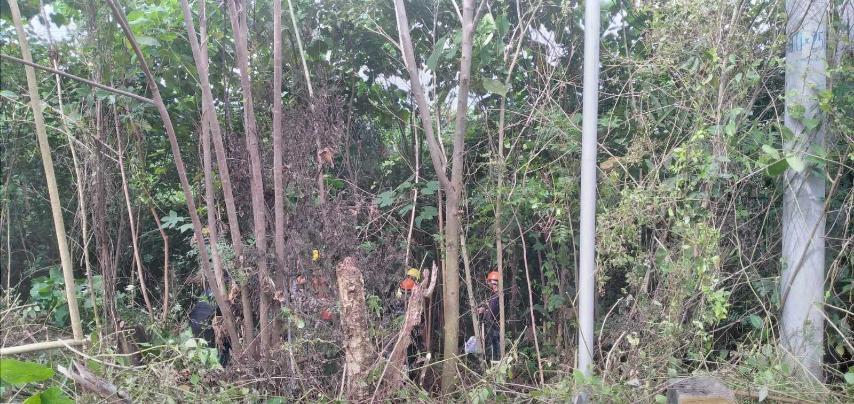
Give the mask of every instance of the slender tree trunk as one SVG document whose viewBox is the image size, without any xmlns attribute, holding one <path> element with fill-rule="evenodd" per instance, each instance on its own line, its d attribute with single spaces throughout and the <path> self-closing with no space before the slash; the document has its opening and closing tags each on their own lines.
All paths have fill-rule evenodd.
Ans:
<svg viewBox="0 0 854 404">
<path fill-rule="evenodd" d="M 825 227 L 824 203 L 825 199 L 825 176 L 821 168 L 810 165 L 799 171 L 790 167 L 785 173 L 782 227 L 782 257 L 784 266 L 780 283 L 781 293 L 780 343 L 788 355 L 793 368 L 804 377 L 822 379 L 822 365 L 824 333 Z M 786 7 L 788 16 L 787 33 L 789 40 L 786 55 L 786 103 L 785 124 L 795 135 L 794 140 L 784 145 L 787 154 L 805 161 L 811 147 L 824 145 L 824 128 L 818 104 L 818 96 L 826 87 L 827 18 L 828 4 L 827 0 L 787 0 Z M 794 113 L 800 109 L 802 114 Z"/>
<path fill-rule="evenodd" d="M 529 311 L 536 355 L 540 385 L 545 385 L 542 361 L 540 352 L 537 328 L 536 319 L 534 309 L 533 293 L 529 267 L 527 259 L 527 248 L 525 238 L 525 233 L 517 217 L 514 212 L 514 217 L 519 231 L 522 248 L 522 256 L 524 265 L 527 284 L 529 305 Z"/>
<path fill-rule="evenodd" d="M 65 286 L 65 291 L 68 297 L 67 301 L 74 339 L 80 341 L 84 338 L 76 296 L 76 290 L 73 272 L 73 264 L 67 242 L 62 213 L 61 201 L 55 175 L 53 161 L 43 116 L 37 81 L 34 68 L 27 66 L 25 70 L 38 143 L 47 184 L 55 233 L 57 241 Z M 33 63 L 17 2 L 16 0 L 8 0 L 12 17 L 17 33 L 23 59 L 28 62 Z"/>
<path fill-rule="evenodd" d="M 412 91 L 415 97 L 427 140 L 432 162 L 440 182 L 446 193 L 444 233 L 445 252 L 443 274 L 443 289 L 444 341 L 442 377 L 442 389 L 445 394 L 451 392 L 456 379 L 456 363 L 459 344 L 459 269 L 460 227 L 461 223 L 459 210 L 463 185 L 463 166 L 472 52 L 472 42 L 475 15 L 474 0 L 463 0 L 461 53 L 455 130 L 453 142 L 450 180 L 445 174 L 443 162 L 443 151 L 438 139 L 433 132 L 433 121 L 414 57 L 414 52 L 403 0 L 395 0 L 396 19 L 405 63 L 410 77 Z"/>
<path fill-rule="evenodd" d="M 95 106 L 96 154 L 95 185 L 93 207 L 95 212 L 103 212 L 106 214 L 93 214 L 94 233 L 98 257 L 98 261 L 102 276 L 102 282 L 104 286 L 104 305 L 108 327 L 111 332 L 118 331 L 118 318 L 116 304 L 116 267 L 112 262 L 109 237 L 107 229 L 107 216 L 108 208 L 106 192 L 106 173 L 107 167 L 105 159 L 106 147 L 106 138 L 102 120 L 103 114 L 101 102 L 96 99 Z M 100 75 L 96 73 L 96 82 Z"/>
<path fill-rule="evenodd" d="M 474 28 L 474 0 L 463 0 L 462 38 L 459 77 L 459 90 L 457 100 L 456 124 L 453 145 L 451 168 L 451 185 L 446 202 L 447 221 L 445 231 L 446 253 L 443 278 L 446 289 L 444 301 L 445 323 L 444 334 L 445 340 L 442 379 L 442 388 L 445 393 L 449 393 L 456 379 L 456 362 L 448 359 L 456 356 L 458 351 L 459 321 L 459 250 L 461 221 L 460 216 L 460 201 L 464 185 L 463 178 L 465 139 L 472 54 L 472 40 Z"/>
<path fill-rule="evenodd" d="M 155 210 L 153 205 L 149 205 L 150 212 L 163 241 L 163 252 L 164 256 L 163 271 L 163 300 L 161 321 L 167 321 L 169 309 L 170 279 L 169 276 L 169 238 L 165 231 Z M 149 201 L 153 200 L 152 199 L 149 194 Z"/>
<path fill-rule="evenodd" d="M 203 117 L 201 121 L 201 127 L 200 131 L 203 151 L 203 165 L 205 188 L 205 203 L 207 207 L 208 238 L 216 281 L 221 292 L 225 295 L 227 291 L 223 269 L 223 265 L 218 247 L 218 224 L 216 218 L 216 207 L 215 202 L 211 160 L 211 145 L 209 125 L 207 125 L 208 119 Z"/>
<path fill-rule="evenodd" d="M 209 79 L 209 68 L 207 48 L 205 0 L 201 0 L 199 15 L 202 47 L 197 38 L 192 18 L 192 14 L 187 0 L 182 0 L 181 5 L 189 41 L 199 76 L 202 93 L 203 113 L 203 119 L 207 119 L 216 155 L 218 172 L 223 190 L 223 198 L 225 203 L 228 220 L 231 242 L 237 261 L 237 266 L 241 267 L 245 258 L 243 250 L 243 243 L 237 213 L 225 146 L 221 127 L 214 108 L 212 89 Z M 240 286 L 241 295 L 247 297 L 241 299 L 243 314 L 243 324 L 244 338 L 250 342 L 254 336 L 253 310 L 248 296 L 250 292 L 248 287 L 244 281 Z M 230 110 L 229 102 L 226 98 L 226 111 Z"/>
<path fill-rule="evenodd" d="M 273 0 L 273 7 L 273 94 L 272 117 L 273 166 L 274 212 L 274 243 L 276 259 L 275 279 L 277 280 L 277 288 L 282 294 L 280 303 L 288 301 L 288 287 L 286 273 L 285 248 L 284 168 L 283 164 L 284 142 L 282 108 L 282 27 L 281 23 L 282 11 L 281 0 Z M 281 322 L 277 321 L 272 337 L 277 341 L 281 340 Z"/>
<path fill-rule="evenodd" d="M 108 0 L 110 6 L 116 19 L 119 23 L 129 42 L 146 77 L 148 85 L 167 133 L 184 195 L 193 225 L 195 239 L 199 248 L 200 263 L 203 271 L 208 280 L 216 301 L 222 313 L 226 329 L 230 338 L 233 349 L 237 352 L 241 352 L 242 348 L 230 304 L 224 295 L 220 291 L 214 279 L 214 275 L 211 270 L 209 257 L 207 251 L 204 247 L 205 243 L 202 231 L 203 227 L 198 214 L 178 142 L 176 133 L 167 109 L 159 91 L 156 80 L 150 70 L 123 13 L 119 9 L 114 0 Z"/>
<path fill-rule="evenodd" d="M 251 85 L 251 74 L 249 63 L 245 4 L 238 10 L 235 0 L 225 0 L 230 18 L 233 32 L 236 50 L 236 60 L 240 74 L 240 79 L 244 105 L 244 129 L 246 136 L 246 145 L 250 162 L 250 182 L 257 263 L 259 276 L 260 302 L 259 308 L 260 346 L 265 351 L 270 342 L 270 290 L 273 283 L 268 272 L 266 257 L 267 249 L 266 222 L 266 206 L 264 198 L 263 183 L 259 146 Z"/>
</svg>

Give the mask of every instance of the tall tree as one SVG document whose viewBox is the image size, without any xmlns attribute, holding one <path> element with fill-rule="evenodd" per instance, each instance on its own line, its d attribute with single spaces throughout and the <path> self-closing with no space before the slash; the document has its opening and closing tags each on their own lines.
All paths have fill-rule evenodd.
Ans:
<svg viewBox="0 0 854 404">
<path fill-rule="evenodd" d="M 394 0 L 396 19 L 405 66 L 410 77 L 411 89 L 415 97 L 421 121 L 428 143 L 431 160 L 441 185 L 446 195 L 445 206 L 446 218 L 443 229 L 445 249 L 443 276 L 444 347 L 443 351 L 442 390 L 446 393 L 450 392 L 455 382 L 457 369 L 456 364 L 459 341 L 459 297 L 460 203 L 464 186 L 463 179 L 463 163 L 471 70 L 473 35 L 475 24 L 475 13 L 474 0 L 463 0 L 461 20 L 462 29 L 461 52 L 457 98 L 450 178 L 446 174 L 442 147 L 433 130 L 434 123 L 423 85 L 420 80 L 418 68 L 415 58 L 407 14 L 402 0 Z"/>
<path fill-rule="evenodd" d="M 73 264 L 67 241 L 60 197 L 54 167 L 53 159 L 43 114 L 43 106 L 39 94 L 38 83 L 34 68 L 30 66 L 25 66 L 28 89 L 37 139 L 47 185 L 55 233 L 62 269 L 66 295 L 70 297 L 76 296 L 76 290 L 73 272 Z M 22 24 L 20 11 L 16 0 L 9 0 L 11 14 L 18 38 L 23 60 L 32 64 L 32 57 L 25 31 Z M 84 336 L 80 320 L 78 304 L 76 298 L 70 298 L 67 302 L 74 340 L 82 340 Z"/>
<path fill-rule="evenodd" d="M 281 0 L 273 0 L 273 84 L 272 93 L 273 97 L 272 114 L 273 164 L 274 212 L 274 241 L 276 258 L 277 276 L 279 280 L 279 287 L 286 293 L 289 287 L 284 283 L 285 259 L 285 221 L 284 198 L 284 182 L 283 151 L 284 137 L 282 126 L 282 26 L 282 4 Z"/>
<path fill-rule="evenodd" d="M 818 96 L 826 87 L 826 50 L 828 0 L 787 0 L 787 38 L 785 86 L 786 92 L 785 126 L 795 135 L 784 145 L 790 165 L 784 176 L 784 189 L 782 235 L 782 247 L 783 271 L 781 279 L 781 307 L 780 330 L 781 346 L 789 353 L 793 369 L 801 369 L 816 378 L 822 379 L 823 336 L 825 316 L 823 312 L 825 271 L 825 176 L 819 167 L 805 167 L 803 163 L 810 150 L 824 145 L 824 127 L 820 115 Z"/>
<path fill-rule="evenodd" d="M 242 345 L 240 341 L 230 303 L 216 284 L 215 277 L 211 269 L 209 256 L 205 244 L 201 223 L 187 175 L 176 133 L 171 118 L 161 95 L 156 81 L 148 66 L 148 65 L 123 12 L 119 9 L 114 0 L 108 0 L 114 16 L 118 22 L 130 44 L 140 66 L 145 76 L 148 87 L 151 92 L 168 137 L 177 171 L 188 210 L 193 226 L 195 240 L 198 246 L 200 264 L 224 319 L 224 324 L 234 350 L 238 352 L 242 352 Z"/>
<path fill-rule="evenodd" d="M 204 1 L 200 2 L 199 18 L 203 47 L 197 37 L 188 0 L 182 0 L 181 2 L 188 39 L 198 73 L 202 95 L 202 119 L 206 120 L 214 147 L 218 171 L 223 193 L 232 247 L 239 263 L 244 259 L 242 235 L 240 230 L 230 174 L 221 126 L 214 107 L 212 89 L 209 78 L 209 63 L 206 38 L 206 19 Z M 249 299 L 242 298 L 244 337 L 247 341 L 253 339 L 254 329 L 252 310 Z M 246 297 L 250 291 L 245 282 L 240 286 L 242 296 Z"/>
<path fill-rule="evenodd" d="M 269 275 L 266 258 L 267 250 L 266 221 L 266 208 L 264 196 L 262 171 L 251 81 L 251 71 L 249 65 L 248 39 L 248 29 L 246 19 L 246 4 L 242 2 L 238 5 L 239 0 L 225 0 L 234 37 L 236 52 L 236 62 L 238 67 L 243 98 L 243 113 L 246 144 L 250 162 L 250 183 L 255 239 L 255 250 L 256 264 L 258 269 L 260 302 L 259 307 L 259 323 L 260 345 L 262 350 L 268 345 L 271 335 L 269 310 L 270 306 L 270 296 L 269 291 L 272 281 Z"/>
</svg>

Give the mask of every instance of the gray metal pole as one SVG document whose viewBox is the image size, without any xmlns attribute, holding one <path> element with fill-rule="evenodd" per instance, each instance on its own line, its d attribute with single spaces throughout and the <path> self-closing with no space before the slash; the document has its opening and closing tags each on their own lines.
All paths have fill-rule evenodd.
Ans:
<svg viewBox="0 0 854 404">
<path fill-rule="evenodd" d="M 585 0 L 584 38 L 583 113 L 580 197 L 580 244 L 578 286 L 579 327 L 578 332 L 577 367 L 584 375 L 591 375 L 593 364 L 594 324 L 595 262 L 595 236 L 597 149 L 598 96 L 599 76 L 600 0 Z"/>
<path fill-rule="evenodd" d="M 785 173 L 782 227 L 782 248 L 783 270 L 780 284 L 781 292 L 780 345 L 789 356 L 792 368 L 809 377 L 822 378 L 823 334 L 824 323 L 823 306 L 825 267 L 825 217 L 824 213 L 825 179 L 819 168 L 809 166 L 800 171 L 789 168 Z M 828 0 L 786 0 L 788 44 L 786 54 L 786 74 L 785 124 L 794 134 L 792 139 L 784 139 L 785 154 L 797 156 L 804 161 L 812 146 L 824 144 L 824 124 L 805 125 L 820 117 L 817 95 L 826 88 L 826 50 Z"/>
</svg>

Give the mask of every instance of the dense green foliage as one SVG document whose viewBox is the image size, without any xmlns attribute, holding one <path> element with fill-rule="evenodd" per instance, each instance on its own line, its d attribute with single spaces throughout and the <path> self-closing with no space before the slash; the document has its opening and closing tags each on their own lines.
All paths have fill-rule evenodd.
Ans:
<svg viewBox="0 0 854 404">
<path fill-rule="evenodd" d="M 711 372 L 761 400 L 770 395 L 817 401 L 848 401 L 854 394 L 854 269 L 852 211 L 854 203 L 854 57 L 841 0 L 829 11 L 828 88 L 819 98 L 823 120 L 804 120 L 805 126 L 825 125 L 829 140 L 803 160 L 784 151 L 793 134 L 784 126 L 785 10 L 782 0 L 603 2 L 597 224 L 597 375 L 593 380 L 573 373 L 581 121 L 582 5 L 573 1 L 487 1 L 475 32 L 465 163 L 463 231 L 477 302 L 489 295 L 481 279 L 496 263 L 495 208 L 501 209 L 510 360 L 480 374 L 478 361 L 466 362 L 458 398 L 476 402 L 522 399 L 566 400 L 585 384 L 603 401 L 659 401 L 669 377 Z M 161 118 L 153 106 L 63 78 L 59 95 L 54 77 L 40 70 L 38 76 L 75 266 L 84 329 L 92 337 L 89 366 L 140 401 L 279 400 L 315 400 L 340 398 L 342 335 L 336 324 L 318 320 L 317 307 L 282 307 L 276 317 L 288 328 L 287 342 L 269 357 L 279 365 L 220 367 L 213 350 L 187 332 L 187 315 L 201 294 L 197 244 Z M 284 190 L 296 259 L 286 278 L 319 273 L 334 287 L 334 267 L 344 255 L 357 255 L 364 266 L 371 334 L 380 353 L 401 327 L 400 301 L 393 295 L 409 267 L 427 267 L 441 256 L 442 191 L 430 161 L 400 53 L 391 1 L 299 1 L 294 6 L 315 90 L 324 94 L 328 109 L 311 109 L 294 32 L 285 11 L 284 84 L 286 169 L 297 174 Z M 2 306 L 4 347 L 59 337 L 68 326 L 68 314 L 40 157 L 32 128 L 23 68 L 3 59 L 0 95 Z M 826 384 L 803 388 L 777 350 L 783 171 L 821 171 L 827 178 Z M 150 94 L 137 61 L 106 6 L 87 0 L 45 1 L 50 30 L 47 34 L 38 1 L 21 1 L 35 62 L 143 96 Z M 211 208 L 224 223 L 225 207 L 206 205 L 201 133 L 201 91 L 178 0 L 120 2 L 168 105 L 201 217 Z M 245 246 L 254 246 L 247 151 L 243 136 L 243 108 L 231 29 L 223 4 L 207 1 L 209 76 L 226 145 Z M 441 124 L 437 132 L 450 151 L 459 65 L 460 29 L 454 2 L 416 1 L 407 4 L 417 58 L 429 83 L 429 97 Z M 272 206 L 272 8 L 266 1 L 247 1 L 252 79 L 268 208 Z M 223 223 L 213 223 L 220 235 L 216 249 L 236 283 L 260 289 L 251 261 L 274 256 L 235 257 Z M 136 220 L 146 286 L 155 303 L 154 318 L 145 310 L 133 261 L 128 216 Z M 0 24 L 0 54 L 20 57 L 20 48 L 3 0 Z M 428 309 L 434 363 L 441 350 L 439 298 Z M 431 377 L 398 392 L 402 399 L 431 400 Z M 330 142 L 334 164 L 317 168 L 314 136 Z M 106 228 L 108 262 L 101 261 L 93 230 L 98 221 Z M 129 350 L 117 335 L 136 327 L 149 337 Z M 331 203 L 320 203 L 313 178 L 296 176 L 321 171 Z M 126 210 L 117 155 L 122 152 L 133 211 Z M 98 173 L 104 176 L 106 210 L 93 212 Z M 107 324 L 108 289 L 113 288 L 119 324 Z M 473 333 L 464 292 L 461 342 Z M 68 352 L 32 354 L 34 360 L 61 364 Z M 546 385 L 537 385 L 536 332 Z M 19 391 L 4 371 L 1 395 Z M 287 366 L 288 347 L 302 370 L 294 375 Z M 115 268 L 117 281 L 105 286 L 104 267 Z M 90 252 L 92 273 L 87 276 L 83 250 Z M 341 135 L 315 133 L 335 126 Z M 164 270 L 168 271 L 170 289 L 165 297 Z M 88 221 L 88 239 L 83 239 L 82 220 Z M 217 196 L 223 183 L 214 175 Z M 170 299 L 165 317 L 158 311 Z"/>
</svg>

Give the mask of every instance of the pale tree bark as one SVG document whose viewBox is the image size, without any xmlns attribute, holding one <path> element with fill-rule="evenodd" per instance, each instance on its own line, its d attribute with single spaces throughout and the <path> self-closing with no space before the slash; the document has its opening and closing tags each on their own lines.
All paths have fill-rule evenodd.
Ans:
<svg viewBox="0 0 854 404">
<path fill-rule="evenodd" d="M 824 328 L 825 232 L 825 176 L 821 169 L 810 165 L 800 171 L 790 168 L 785 172 L 782 227 L 782 258 L 784 266 L 780 283 L 781 293 L 780 343 L 794 369 L 807 378 L 822 379 L 823 335 Z M 825 135 L 817 97 L 826 87 L 827 18 L 828 0 L 786 0 L 788 41 L 786 56 L 786 103 L 785 124 L 795 135 L 792 141 L 784 145 L 787 154 L 805 161 L 812 147 L 823 146 Z M 803 111 L 802 115 L 794 112 L 799 109 Z M 807 126 L 811 122 L 816 124 Z"/>
<path fill-rule="evenodd" d="M 348 399 L 355 401 L 360 401 L 367 398 L 368 377 L 374 355 L 372 351 L 368 331 L 368 319 L 365 302 L 365 292 L 363 276 L 353 257 L 347 257 L 336 267 L 336 272 L 340 301 L 340 308 L 341 324 L 345 339 L 344 343 L 345 357 L 345 372 L 349 379 L 347 395 Z"/>
<path fill-rule="evenodd" d="M 410 79 L 412 91 L 415 96 L 427 140 L 432 162 L 446 195 L 444 234 L 445 254 L 443 276 L 444 347 L 443 351 L 442 386 L 443 392 L 449 393 L 455 383 L 456 375 L 456 363 L 459 345 L 459 281 L 460 215 L 459 209 L 463 185 L 463 163 L 472 53 L 472 43 L 475 21 L 474 0 L 463 0 L 461 53 L 457 99 L 457 105 L 451 162 L 451 177 L 447 177 L 442 165 L 443 151 L 433 131 L 433 121 L 428 103 L 419 76 L 418 68 L 415 60 L 409 25 L 403 0 L 394 0 L 396 17 L 404 60 Z"/>
<path fill-rule="evenodd" d="M 403 325 L 393 348 L 376 385 L 371 401 L 375 401 L 378 393 L 384 384 L 387 388 L 381 396 L 386 397 L 394 394 L 394 389 L 399 388 L 404 375 L 404 364 L 408 347 L 412 342 L 411 336 L 412 330 L 420 325 L 424 306 L 432 294 L 436 284 L 437 272 L 436 264 L 434 262 L 432 271 L 424 269 L 424 277 L 420 284 L 416 284 L 407 302 Z M 393 370 L 386 379 L 389 366 Z"/>
<path fill-rule="evenodd" d="M 165 322 L 168 318 L 169 306 L 170 282 L 169 271 L 169 239 L 155 210 L 152 202 L 149 202 L 149 210 L 160 234 L 163 241 L 163 252 L 164 256 L 163 271 L 163 297 L 161 320 Z M 149 201 L 153 200 L 149 194 Z"/>
<path fill-rule="evenodd" d="M 55 174 L 52 156 L 46 130 L 38 88 L 38 83 L 34 68 L 26 66 L 25 71 L 37 138 L 47 184 L 52 215 L 62 269 L 69 312 L 73 335 L 75 340 L 82 340 L 84 337 L 80 320 L 73 270 L 73 264 L 67 242 L 62 213 L 61 201 Z M 33 63 L 17 2 L 16 0 L 9 0 L 10 10 L 17 34 L 23 59 L 28 62 Z"/>
<path fill-rule="evenodd" d="M 212 272 L 203 234 L 203 226 L 200 219 L 189 182 L 178 142 L 176 133 L 167 109 L 159 91 L 156 80 L 151 72 L 125 17 L 116 4 L 114 0 L 108 0 L 114 16 L 118 22 L 130 44 L 147 81 L 148 85 L 169 139 L 177 171 L 193 226 L 195 240 L 199 248 L 199 257 L 202 270 L 208 281 L 213 294 L 223 316 L 224 323 L 234 351 L 238 353 L 242 351 L 242 345 L 240 341 L 230 303 L 220 291 L 216 283 Z"/>
<path fill-rule="evenodd" d="M 244 259 L 243 244 L 231 182 L 231 178 L 227 162 L 227 156 L 223 139 L 222 129 L 215 111 L 211 85 L 209 79 L 209 66 L 207 48 L 205 0 L 200 1 L 199 22 L 200 20 L 201 45 L 196 34 L 188 1 L 182 0 L 181 5 L 190 46 L 198 73 L 202 95 L 203 120 L 207 119 L 216 157 L 218 173 L 223 191 L 223 199 L 225 204 L 231 242 L 237 261 L 237 267 L 241 267 Z M 248 342 L 254 338 L 254 329 L 253 312 L 248 295 L 250 291 L 245 281 L 240 287 L 243 313 L 243 334 Z"/>
<path fill-rule="evenodd" d="M 216 217 L 216 210 L 212 170 L 211 153 L 211 144 L 209 127 L 207 118 L 201 118 L 200 132 L 202 145 L 203 163 L 205 190 L 205 202 L 207 209 L 208 236 L 214 272 L 219 289 L 223 294 L 227 294 L 222 260 L 218 248 L 218 229 Z"/>
<path fill-rule="evenodd" d="M 260 297 L 259 312 L 259 331 L 260 347 L 265 351 L 270 342 L 270 290 L 273 283 L 268 272 L 266 259 L 267 247 L 266 224 L 266 207 L 264 199 L 263 182 L 257 129 L 251 85 L 251 74 L 249 63 L 245 4 L 241 4 L 238 10 L 235 0 L 225 0 L 227 6 L 233 32 L 236 50 L 236 60 L 240 74 L 240 80 L 243 98 L 243 107 L 244 129 L 246 137 L 246 144 L 250 162 L 250 183 L 255 237 L 256 257 L 259 279 L 259 293 Z"/>
</svg>

